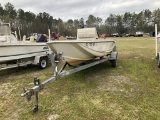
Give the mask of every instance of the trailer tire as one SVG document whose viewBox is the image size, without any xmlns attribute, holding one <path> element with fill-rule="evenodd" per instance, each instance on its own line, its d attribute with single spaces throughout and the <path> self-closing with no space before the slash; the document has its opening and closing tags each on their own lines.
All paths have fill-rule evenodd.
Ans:
<svg viewBox="0 0 160 120">
<path fill-rule="evenodd" d="M 47 67 L 47 64 L 48 62 L 46 57 L 41 57 L 39 62 L 39 66 L 42 70 L 43 69 Z"/>
<path fill-rule="evenodd" d="M 117 62 L 118 53 L 117 52 L 115 59 L 109 60 L 111 64 L 111 67 L 117 67 L 118 63 Z"/>
<path fill-rule="evenodd" d="M 111 67 L 117 67 L 117 59 L 113 60 L 111 60 L 110 63 L 111 63 Z"/>
</svg>

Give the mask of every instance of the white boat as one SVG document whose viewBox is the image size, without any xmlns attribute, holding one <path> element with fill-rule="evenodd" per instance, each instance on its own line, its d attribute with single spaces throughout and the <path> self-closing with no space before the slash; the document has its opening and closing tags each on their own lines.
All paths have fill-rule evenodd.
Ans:
<svg viewBox="0 0 160 120">
<path fill-rule="evenodd" d="M 18 40 L 15 35 L 11 32 L 11 29 L 9 24 L 1 24 L 0 29 L 0 64 L 3 63 L 11 62 L 12 61 L 16 61 L 25 58 L 30 58 L 36 56 L 42 56 L 49 52 L 49 48 L 47 44 L 44 42 L 38 42 L 28 41 L 22 40 L 24 41 L 18 41 Z"/>
<path fill-rule="evenodd" d="M 95 28 L 85 28 L 81 29 L 78 29 L 77 32 L 77 39 L 75 40 L 63 40 L 65 41 L 59 40 L 58 42 L 58 40 L 47 42 L 47 43 L 51 49 L 54 53 L 62 53 L 62 57 L 64 61 L 73 66 L 75 66 L 79 64 L 98 57 L 102 57 L 106 56 L 112 52 L 115 47 L 115 41 L 111 40 L 102 39 L 98 39 L 98 37 L 97 32 Z"/>
</svg>

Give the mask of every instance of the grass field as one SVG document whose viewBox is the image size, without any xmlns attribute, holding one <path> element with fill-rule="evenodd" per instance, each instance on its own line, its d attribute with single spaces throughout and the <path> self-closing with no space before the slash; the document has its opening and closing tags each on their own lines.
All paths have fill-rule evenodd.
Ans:
<svg viewBox="0 0 160 120">
<path fill-rule="evenodd" d="M 98 65 L 76 73 L 65 77 L 52 83 L 43 90 L 39 92 L 39 111 L 34 115 L 31 114 L 31 109 L 34 105 L 35 101 L 34 96 L 30 102 L 27 102 L 26 99 L 20 96 L 23 87 L 33 87 L 33 81 L 34 77 L 38 77 L 42 81 L 43 81 L 49 78 L 53 75 L 52 68 L 48 67 L 47 69 L 41 70 L 34 66 L 31 66 L 0 71 L 0 120 L 16 120 L 14 119 L 23 120 L 78 120 L 120 120 L 118 119 L 126 120 L 128 119 L 133 120 L 137 119 L 144 120 L 156 120 L 160 119 L 160 74 L 160 70 L 157 66 L 157 63 L 155 57 L 155 43 L 154 38 L 150 37 L 129 37 L 123 38 L 112 38 L 116 41 L 118 49 L 118 68 L 111 68 L 109 62 L 103 63 Z"/>
</svg>

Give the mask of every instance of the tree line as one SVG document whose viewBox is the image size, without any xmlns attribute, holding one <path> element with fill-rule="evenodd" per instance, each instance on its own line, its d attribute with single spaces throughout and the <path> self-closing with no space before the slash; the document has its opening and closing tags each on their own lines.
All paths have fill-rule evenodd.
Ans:
<svg viewBox="0 0 160 120">
<path fill-rule="evenodd" d="M 8 2 L 2 7 L 0 3 L 0 20 L 3 22 L 7 22 L 11 23 L 12 30 L 20 30 L 22 35 L 26 35 L 29 36 L 31 32 L 32 33 L 41 33 L 48 34 L 48 29 L 55 32 L 59 33 L 64 36 L 76 36 L 77 27 L 78 28 L 83 26 L 88 27 L 96 27 L 99 34 L 108 33 L 112 34 L 113 33 L 125 34 L 128 33 L 134 33 L 137 31 L 142 31 L 148 33 L 154 31 L 154 25 L 157 24 L 159 29 L 160 27 L 160 10 L 159 8 L 153 11 L 151 11 L 148 9 L 142 11 L 138 13 L 132 12 L 134 13 L 127 12 L 123 14 L 110 14 L 104 21 L 102 18 L 93 16 L 94 15 L 89 15 L 87 20 L 84 20 L 84 18 L 77 19 L 71 20 L 73 19 L 68 19 L 67 21 L 63 21 L 61 18 L 57 19 L 54 19 L 50 14 L 45 12 L 37 14 L 34 13 L 29 11 L 25 11 L 21 9 L 16 10 L 14 6 L 10 3 Z"/>
</svg>

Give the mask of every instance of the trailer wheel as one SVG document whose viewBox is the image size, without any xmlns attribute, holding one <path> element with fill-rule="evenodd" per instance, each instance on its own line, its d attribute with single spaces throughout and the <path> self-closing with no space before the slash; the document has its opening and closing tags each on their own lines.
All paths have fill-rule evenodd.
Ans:
<svg viewBox="0 0 160 120">
<path fill-rule="evenodd" d="M 111 67 L 117 67 L 118 63 L 117 64 L 117 59 L 118 53 L 117 53 L 114 58 L 116 59 L 110 60 L 109 60 L 111 64 Z"/>
<path fill-rule="evenodd" d="M 39 66 L 42 70 L 43 69 L 47 67 L 47 58 L 43 57 L 41 57 L 39 62 Z"/>
<path fill-rule="evenodd" d="M 111 62 L 111 67 L 117 67 L 117 59 L 109 61 Z"/>
</svg>

